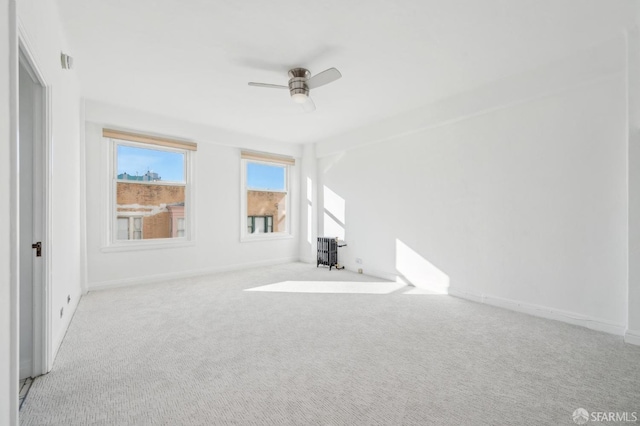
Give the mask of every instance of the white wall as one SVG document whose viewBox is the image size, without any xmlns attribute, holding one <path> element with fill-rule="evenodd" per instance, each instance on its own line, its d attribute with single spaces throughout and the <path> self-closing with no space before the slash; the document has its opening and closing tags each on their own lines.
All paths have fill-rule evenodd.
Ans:
<svg viewBox="0 0 640 426">
<path fill-rule="evenodd" d="M 315 144 L 307 144 L 303 146 L 303 152 L 300 164 L 300 215 L 299 240 L 300 260 L 305 262 L 312 263 L 316 262 L 317 246 L 317 230 L 318 226 L 317 217 L 317 204 L 318 200 L 317 189 L 317 177 L 315 148 Z"/>
<path fill-rule="evenodd" d="M 44 252 L 42 256 L 50 256 L 50 278 L 52 291 L 51 296 L 52 352 L 55 354 L 63 338 L 81 294 L 80 263 L 80 193 L 79 189 L 80 139 L 79 131 L 80 102 L 78 81 L 74 70 L 61 70 L 60 59 L 60 52 L 73 54 L 65 38 L 55 2 L 43 2 L 35 0 L 20 0 L 18 4 L 18 16 L 21 33 L 25 36 L 24 41 L 33 55 L 37 66 L 50 90 L 51 96 L 51 114 L 52 118 L 50 172 L 48 178 L 51 190 L 51 253 Z M 71 303 L 67 303 L 67 296 L 71 296 Z M 60 315 L 60 308 L 64 308 L 64 315 Z"/>
<path fill-rule="evenodd" d="M 17 72 L 16 28 L 15 1 L 0 0 L 0 56 L 4 65 L 0 68 L 0 198 L 5 201 L 0 204 L 0 425 L 17 425 L 18 406 L 17 401 L 18 370 L 17 325 L 17 282 L 11 278 L 11 210 L 10 199 L 11 144 L 15 142 L 17 119 L 17 107 L 15 99 L 17 75 L 10 72 Z"/>
<path fill-rule="evenodd" d="M 54 201 L 52 211 L 53 231 L 52 254 L 58 253 L 52 260 L 52 298 L 54 305 L 66 304 L 66 294 L 72 294 L 78 303 L 80 284 L 77 276 L 78 264 L 79 230 L 76 224 L 79 218 L 79 191 L 74 190 L 74 185 L 61 186 L 62 182 L 77 181 L 78 154 L 78 96 L 75 75 L 62 75 L 59 69 L 59 51 L 67 48 L 53 3 L 21 0 L 19 12 L 15 1 L 0 0 L 0 57 L 7 58 L 6 66 L 0 68 L 0 194 L 5 201 L 0 208 L 0 304 L 0 424 L 18 424 L 18 291 L 15 217 L 11 218 L 12 213 L 17 211 L 17 200 L 15 196 L 17 163 L 16 150 L 17 137 L 18 109 L 17 99 L 18 71 L 17 49 L 18 43 L 18 25 L 49 87 L 56 93 L 52 100 L 51 113 L 54 118 L 51 135 L 53 141 L 50 179 Z M 52 338 L 50 351 L 54 353 L 63 337 L 74 308 L 73 304 L 62 319 L 54 312 L 52 320 Z"/>
<path fill-rule="evenodd" d="M 522 74 L 364 129 L 323 141 L 317 144 L 319 193 L 325 193 L 318 214 L 321 224 L 319 234 L 335 234 L 342 226 L 348 246 L 339 252 L 343 263 L 352 270 L 362 266 L 365 272 L 386 277 L 400 275 L 420 286 L 446 288 L 453 294 L 622 334 L 627 321 L 627 177 L 625 47 L 624 37 L 617 37 L 592 48 Z"/>
<path fill-rule="evenodd" d="M 298 253 L 299 164 L 292 169 L 290 207 L 293 211 L 294 238 L 240 243 L 240 149 L 244 148 L 301 157 L 301 146 L 241 135 L 223 130 L 116 107 L 87 100 L 85 109 L 86 123 L 85 127 L 87 207 L 87 241 L 89 290 L 99 288 L 160 280 L 238 268 L 298 260 Z M 102 250 L 106 243 L 105 235 L 108 218 L 108 182 L 106 141 L 102 137 L 102 127 L 113 127 L 191 140 L 198 142 L 198 150 L 195 154 L 196 179 L 193 186 L 195 195 L 195 244 L 186 247 L 116 252 Z"/>
</svg>

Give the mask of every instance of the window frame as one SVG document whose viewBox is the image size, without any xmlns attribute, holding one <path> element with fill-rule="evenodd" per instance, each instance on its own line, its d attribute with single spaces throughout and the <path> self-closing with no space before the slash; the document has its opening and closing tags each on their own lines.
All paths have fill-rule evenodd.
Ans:
<svg viewBox="0 0 640 426">
<path fill-rule="evenodd" d="M 292 201 L 291 184 L 291 164 L 287 164 L 276 161 L 269 161 L 268 158 L 263 159 L 251 158 L 241 158 L 241 177 L 240 182 L 241 198 L 240 221 L 240 242 L 264 241 L 295 238 L 292 231 L 292 214 L 294 210 L 291 205 Z M 272 166 L 284 167 L 284 172 L 285 190 L 271 190 L 266 192 L 278 192 L 286 194 L 286 211 L 285 224 L 286 230 L 282 232 L 260 233 L 249 233 L 247 228 L 248 208 L 247 192 L 250 190 L 257 190 L 248 187 L 247 182 L 247 166 L 250 162 Z M 269 215 L 250 215 L 253 216 L 271 216 Z M 272 227 L 276 219 L 272 218 Z"/>
<path fill-rule="evenodd" d="M 106 252 L 171 248 L 195 245 L 195 199 L 194 195 L 195 185 L 195 159 L 194 150 L 180 148 L 144 142 L 139 142 L 118 138 L 103 136 L 107 143 L 107 165 L 106 170 L 108 178 L 108 197 L 107 204 L 102 211 L 106 213 L 106 230 L 101 251 Z M 127 182 L 118 178 L 117 154 L 118 146 L 124 146 L 170 152 L 180 153 L 184 155 L 184 182 L 166 181 L 145 182 L 141 180 L 138 184 L 154 185 L 177 186 L 183 185 L 185 189 L 185 237 L 119 240 L 117 237 L 118 227 L 118 217 L 128 216 L 127 212 L 117 212 L 117 182 Z"/>
</svg>

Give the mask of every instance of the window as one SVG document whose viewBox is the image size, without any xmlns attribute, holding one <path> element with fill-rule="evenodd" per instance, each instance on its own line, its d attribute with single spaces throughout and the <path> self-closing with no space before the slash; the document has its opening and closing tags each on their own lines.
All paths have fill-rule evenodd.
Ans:
<svg viewBox="0 0 640 426">
<path fill-rule="evenodd" d="M 184 205 L 174 205 L 167 207 L 170 214 L 171 222 L 171 236 L 174 238 L 178 238 L 186 236 L 185 229 Z"/>
<path fill-rule="evenodd" d="M 295 164 L 293 159 L 258 153 L 242 152 L 242 185 L 243 197 L 242 220 L 242 231 L 241 236 L 248 239 L 281 237 L 291 235 L 290 227 L 291 219 L 289 213 L 289 179 L 290 167 Z"/>
<path fill-rule="evenodd" d="M 248 228 L 247 230 L 249 234 L 258 233 L 268 233 L 273 232 L 273 216 L 248 216 L 247 219 L 248 219 L 247 224 Z"/>
<path fill-rule="evenodd" d="M 189 172 L 191 164 L 191 154 L 196 148 L 195 144 L 158 138 L 149 137 L 104 129 L 103 136 L 109 138 L 112 148 L 112 198 L 111 209 L 113 222 L 111 240 L 112 244 L 132 244 L 131 240 L 184 241 L 189 239 Z"/>
<path fill-rule="evenodd" d="M 178 237 L 184 237 L 185 235 L 185 223 L 184 218 L 178 218 L 176 222 L 177 225 L 175 229 L 176 229 L 175 236 Z"/>
<path fill-rule="evenodd" d="M 137 217 L 133 216 L 127 217 L 122 217 L 120 215 L 117 219 L 117 240 L 137 240 L 142 239 L 142 217 Z"/>
</svg>

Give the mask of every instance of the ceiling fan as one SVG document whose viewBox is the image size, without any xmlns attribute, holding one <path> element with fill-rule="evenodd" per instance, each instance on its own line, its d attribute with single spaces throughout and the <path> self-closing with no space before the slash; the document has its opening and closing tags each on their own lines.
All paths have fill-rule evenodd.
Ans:
<svg viewBox="0 0 640 426">
<path fill-rule="evenodd" d="M 305 112 L 313 112 L 316 108 L 314 102 L 309 96 L 309 91 L 332 82 L 342 77 L 340 72 L 335 68 L 330 68 L 311 77 L 310 71 L 304 68 L 295 68 L 288 71 L 289 78 L 288 86 L 264 83 L 248 82 L 249 86 L 282 89 L 289 89 L 291 97 L 295 103 L 299 103 Z"/>
</svg>

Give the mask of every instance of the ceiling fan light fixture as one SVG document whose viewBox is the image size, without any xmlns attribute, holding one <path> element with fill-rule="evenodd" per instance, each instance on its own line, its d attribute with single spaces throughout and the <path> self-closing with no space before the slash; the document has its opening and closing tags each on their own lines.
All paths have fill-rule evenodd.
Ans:
<svg viewBox="0 0 640 426">
<path fill-rule="evenodd" d="M 303 93 L 296 93 L 292 95 L 291 96 L 291 97 L 295 103 L 302 104 L 306 102 L 307 100 L 307 95 Z"/>
<path fill-rule="evenodd" d="M 290 96 L 293 101 L 302 107 L 305 112 L 311 112 L 316 110 L 315 104 L 309 94 L 310 89 L 320 87 L 341 78 L 340 72 L 334 68 L 330 68 L 312 77 L 309 71 L 304 68 L 295 68 L 288 71 L 290 79 L 287 86 L 282 85 L 252 82 L 248 82 L 249 86 L 283 89 L 289 89 Z"/>
</svg>

